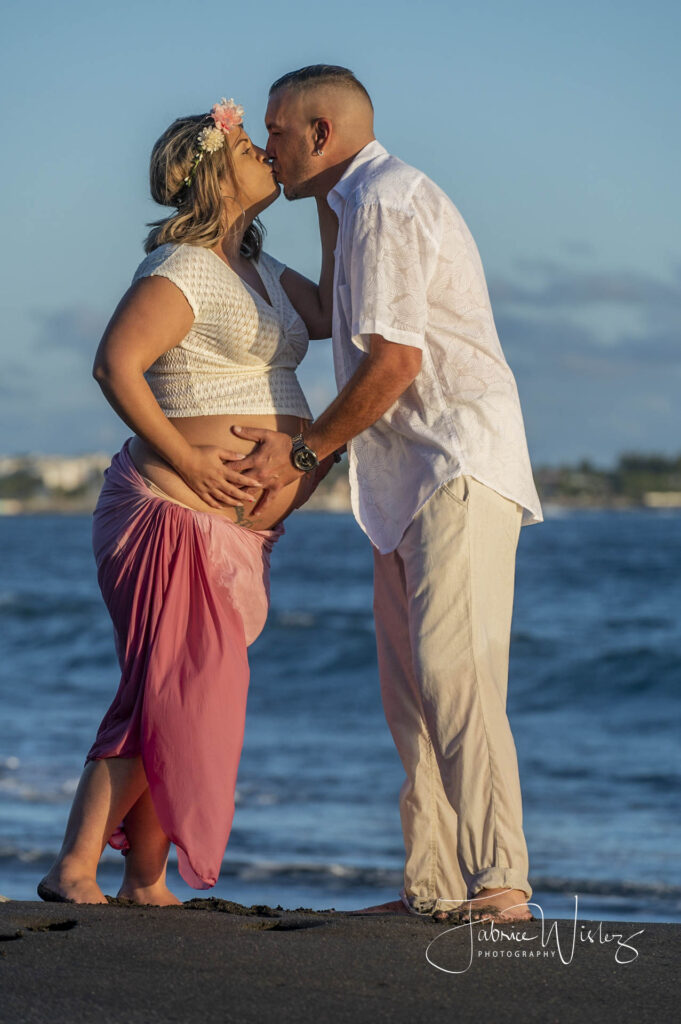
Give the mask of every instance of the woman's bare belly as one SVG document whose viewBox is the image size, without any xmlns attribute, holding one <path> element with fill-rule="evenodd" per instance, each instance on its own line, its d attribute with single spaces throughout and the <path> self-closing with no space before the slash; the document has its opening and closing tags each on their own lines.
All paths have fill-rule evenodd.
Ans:
<svg viewBox="0 0 681 1024">
<path fill-rule="evenodd" d="M 295 507 L 304 501 L 310 488 L 310 481 L 304 477 L 283 488 L 263 515 L 250 515 L 249 510 L 257 501 L 261 491 L 255 492 L 255 501 L 236 508 L 226 505 L 220 509 L 210 506 L 199 497 L 169 463 L 138 436 L 134 436 L 129 447 L 129 454 L 138 471 L 175 501 L 196 510 L 226 517 L 242 526 L 258 530 L 269 529 L 278 523 Z M 296 435 L 309 421 L 291 415 L 249 415 L 243 416 L 218 415 L 178 418 L 170 421 L 191 445 L 214 445 L 247 454 L 255 447 L 255 443 L 238 437 L 230 430 L 233 425 L 260 427 Z"/>
</svg>

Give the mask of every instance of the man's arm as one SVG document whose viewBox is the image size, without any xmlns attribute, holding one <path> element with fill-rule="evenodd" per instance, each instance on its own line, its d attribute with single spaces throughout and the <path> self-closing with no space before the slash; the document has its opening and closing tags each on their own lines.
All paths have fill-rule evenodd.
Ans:
<svg viewBox="0 0 681 1024">
<path fill-rule="evenodd" d="M 418 348 L 388 341 L 378 334 L 371 334 L 368 353 L 356 371 L 336 398 L 310 427 L 304 431 L 304 440 L 315 452 L 320 461 L 377 421 L 386 412 L 411 384 L 418 374 L 421 366 L 422 352 Z M 274 495 L 285 485 L 305 475 L 291 463 L 291 437 L 287 434 L 258 428 L 232 427 L 237 436 L 260 442 L 254 452 L 239 463 L 239 472 L 254 478 L 266 491 L 258 505 L 258 511 L 265 509 Z"/>
<path fill-rule="evenodd" d="M 304 439 L 320 458 L 326 457 L 376 422 L 412 383 L 420 370 L 427 323 L 427 291 L 426 272 L 430 240 L 413 202 L 406 211 L 403 205 L 374 201 L 358 205 L 344 229 L 352 239 L 346 262 L 351 303 L 349 319 L 353 344 L 366 353 L 358 368 L 335 400 L 304 433 Z M 302 475 L 291 463 L 291 438 L 285 434 L 245 428 L 232 428 L 240 436 L 260 442 L 257 449 L 241 462 L 239 468 L 266 490 L 258 507 L 266 507 L 269 495 Z"/>
<path fill-rule="evenodd" d="M 287 266 L 281 277 L 281 283 L 291 303 L 305 323 L 310 339 L 325 339 L 331 337 L 332 325 L 334 254 L 338 231 L 338 220 L 325 199 L 317 198 L 317 204 L 322 252 L 322 262 L 318 285 Z"/>
</svg>

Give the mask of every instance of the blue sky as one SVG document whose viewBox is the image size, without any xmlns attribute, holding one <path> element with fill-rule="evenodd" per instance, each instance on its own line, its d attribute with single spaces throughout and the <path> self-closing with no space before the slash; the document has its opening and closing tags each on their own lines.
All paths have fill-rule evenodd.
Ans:
<svg viewBox="0 0 681 1024">
<path fill-rule="evenodd" d="M 107 406 L 89 372 L 100 333 L 141 259 L 145 224 L 160 213 L 147 194 L 148 158 L 153 141 L 176 115 L 207 110 L 221 95 L 233 96 L 246 107 L 247 126 L 258 143 L 265 140 L 262 118 L 269 84 L 282 73 L 312 62 L 341 63 L 353 69 L 373 95 L 377 136 L 392 152 L 427 172 L 453 198 L 476 238 L 485 267 L 500 338 L 518 382 L 533 460 L 538 464 L 589 457 L 604 465 L 626 450 L 677 452 L 681 450 L 681 343 L 680 137 L 678 127 L 680 8 L 675 2 L 544 2 L 481 0 L 476 3 L 349 0 L 334 6 L 306 0 L 275 4 L 122 0 L 109 7 L 72 0 L 61 4 L 5 1 L 1 53 L 3 163 L 2 222 L 4 230 L 0 397 L 0 452 L 113 450 L 129 432 Z M 312 276 L 319 260 L 313 203 L 280 201 L 265 214 L 269 252 Z M 316 342 L 300 371 L 315 412 L 334 394 L 328 343 Z"/>
</svg>

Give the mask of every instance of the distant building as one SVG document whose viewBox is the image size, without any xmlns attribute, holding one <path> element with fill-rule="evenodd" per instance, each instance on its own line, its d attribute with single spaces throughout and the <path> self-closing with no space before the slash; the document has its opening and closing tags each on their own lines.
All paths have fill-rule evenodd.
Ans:
<svg viewBox="0 0 681 1024">
<path fill-rule="evenodd" d="M 58 490 L 66 493 L 78 490 L 90 482 L 96 477 L 100 476 L 110 463 L 110 456 L 98 453 L 72 457 L 62 456 L 32 456 L 32 467 L 41 478 L 46 490 Z"/>
<path fill-rule="evenodd" d="M 643 494 L 643 504 L 648 507 L 653 508 L 681 508 L 681 491 L 670 491 L 666 492 L 656 491 L 650 491 Z"/>
</svg>

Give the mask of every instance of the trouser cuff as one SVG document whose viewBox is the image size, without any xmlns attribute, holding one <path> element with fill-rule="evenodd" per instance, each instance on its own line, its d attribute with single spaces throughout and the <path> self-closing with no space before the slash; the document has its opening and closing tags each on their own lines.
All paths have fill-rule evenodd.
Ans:
<svg viewBox="0 0 681 1024">
<path fill-rule="evenodd" d="M 521 872 L 511 868 L 505 868 L 489 867 L 475 874 L 468 885 L 472 898 L 483 888 L 505 888 L 522 890 L 529 901 L 533 892 L 526 875 Z"/>
<path fill-rule="evenodd" d="M 400 894 L 400 898 L 407 909 L 413 916 L 424 916 L 429 917 L 437 911 L 449 911 L 456 910 L 466 900 L 465 896 L 455 899 L 419 897 L 407 895 L 404 888 Z"/>
</svg>

